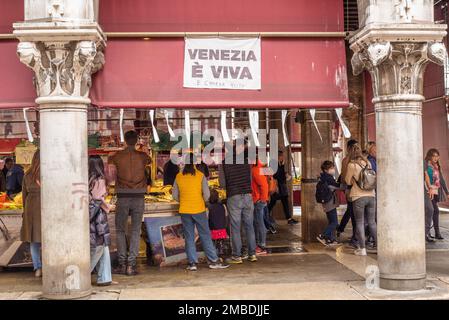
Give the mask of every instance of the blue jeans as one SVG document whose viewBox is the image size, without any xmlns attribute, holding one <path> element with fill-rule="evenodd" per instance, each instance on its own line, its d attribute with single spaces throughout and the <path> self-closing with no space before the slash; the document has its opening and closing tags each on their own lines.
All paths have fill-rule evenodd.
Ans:
<svg viewBox="0 0 449 320">
<path fill-rule="evenodd" d="M 264 248 L 266 245 L 266 238 L 267 230 L 265 226 L 264 219 L 265 213 L 268 209 L 267 208 L 267 203 L 257 202 L 254 206 L 254 223 L 256 242 L 258 246 Z"/>
<path fill-rule="evenodd" d="M 184 232 L 186 253 L 189 263 L 198 263 L 196 248 L 195 243 L 195 227 L 196 225 L 201 242 L 202 246 L 207 258 L 211 262 L 217 262 L 219 258 L 218 258 L 215 247 L 212 241 L 210 233 L 209 224 L 207 216 L 205 212 L 198 214 L 180 214 Z"/>
<path fill-rule="evenodd" d="M 264 222 L 266 229 L 269 229 L 271 227 L 275 227 L 276 223 L 274 219 L 269 211 L 268 206 L 266 206 L 264 210 Z"/>
<path fill-rule="evenodd" d="M 248 249 L 248 255 L 255 255 L 256 244 L 254 228 L 254 206 L 251 193 L 231 196 L 227 200 L 227 205 L 230 219 L 231 231 L 232 255 L 240 258 L 242 252 L 241 227 L 242 221 L 243 219 L 243 225 L 245 229 Z"/>
<path fill-rule="evenodd" d="M 34 270 L 41 269 L 42 269 L 41 254 L 41 243 L 39 242 L 31 242 L 30 245 L 30 249 L 33 265 Z"/>
<path fill-rule="evenodd" d="M 111 262 L 110 258 L 109 247 L 107 246 L 99 246 L 90 249 L 91 265 L 91 273 L 98 264 L 97 273 L 97 284 L 112 282 Z"/>
<path fill-rule="evenodd" d="M 330 210 L 332 211 L 326 212 L 326 215 L 328 220 L 328 224 L 323 234 L 325 238 L 331 240 L 335 240 L 335 231 L 338 225 L 337 210 L 335 209 Z"/>
</svg>

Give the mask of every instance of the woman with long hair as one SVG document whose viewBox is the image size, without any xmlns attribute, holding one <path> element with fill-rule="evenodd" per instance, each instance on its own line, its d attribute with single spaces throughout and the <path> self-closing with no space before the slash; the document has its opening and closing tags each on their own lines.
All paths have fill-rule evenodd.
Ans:
<svg viewBox="0 0 449 320">
<path fill-rule="evenodd" d="M 209 261 L 209 267 L 212 269 L 220 269 L 228 267 L 230 265 L 223 265 L 218 256 L 211 238 L 208 219 L 206 212 L 206 201 L 208 201 L 210 196 L 210 192 L 207 181 L 203 173 L 198 170 L 195 165 L 193 153 L 186 155 L 184 169 L 176 176 L 172 191 L 173 198 L 179 202 L 179 212 L 183 226 L 185 241 L 185 249 L 189 264 L 187 270 L 192 271 L 196 271 L 198 262 L 195 241 L 195 226 L 198 231 L 203 249 Z"/>
<path fill-rule="evenodd" d="M 99 155 L 94 155 L 89 157 L 88 168 L 89 166 L 89 178 L 88 182 L 89 190 L 89 207 L 90 229 L 91 272 L 97 266 L 97 286 L 106 286 L 117 283 L 112 281 L 112 275 L 109 248 L 111 241 L 107 215 L 112 208 L 105 200 L 107 193 L 104 165 L 103 161 Z"/>
<path fill-rule="evenodd" d="M 356 227 L 357 248 L 354 253 L 357 255 L 366 256 L 365 233 L 365 211 L 368 222 L 368 226 L 370 234 L 374 239 L 374 244 L 377 244 L 377 228 L 375 218 L 376 205 L 375 190 L 363 190 L 359 185 L 361 177 L 361 173 L 364 168 L 371 168 L 370 162 L 368 160 L 363 154 L 362 150 L 358 144 L 356 144 L 350 149 L 349 156 L 349 162 L 345 178 L 345 181 L 348 186 L 352 186 L 349 195 L 351 202 L 352 200 Z"/>
<path fill-rule="evenodd" d="M 439 227 L 439 212 L 438 203 L 446 201 L 449 194 L 449 192 L 441 170 L 440 159 L 440 152 L 436 149 L 432 148 L 427 152 L 424 163 L 424 172 L 426 195 L 429 199 L 425 201 L 429 205 L 426 205 L 426 240 L 429 242 L 433 242 L 435 238 L 439 240 L 443 240 Z M 434 237 L 429 233 L 432 227 L 432 222 L 435 233 Z"/>
<path fill-rule="evenodd" d="M 42 277 L 41 248 L 41 199 L 40 166 L 40 151 L 36 150 L 32 159 L 31 165 L 27 172 L 25 173 L 22 184 L 23 210 L 23 216 L 21 232 L 21 241 L 30 243 L 30 248 L 34 271 L 36 277 Z"/>
</svg>

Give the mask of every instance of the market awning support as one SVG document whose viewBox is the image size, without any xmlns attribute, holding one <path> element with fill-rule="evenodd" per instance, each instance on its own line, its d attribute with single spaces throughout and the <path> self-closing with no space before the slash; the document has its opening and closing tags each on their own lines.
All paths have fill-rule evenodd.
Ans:
<svg viewBox="0 0 449 320">
<path fill-rule="evenodd" d="M 14 23 L 14 34 L 20 41 L 17 51 L 20 60 L 34 71 L 37 96 L 36 102 L 39 106 L 40 118 L 41 190 L 42 250 L 43 274 L 43 296 L 50 299 L 72 299 L 88 296 L 91 292 L 88 196 L 87 139 L 87 106 L 91 103 L 88 97 L 91 80 L 91 75 L 102 67 L 104 60 L 102 51 L 105 45 L 105 37 L 95 19 L 94 9 L 77 12 L 64 12 L 64 8 L 46 0 L 40 1 L 26 1 L 25 22 Z M 94 8 L 92 0 L 83 0 L 83 5 L 87 8 Z M 35 17 L 42 12 L 42 17 Z"/>
<path fill-rule="evenodd" d="M 321 204 L 316 202 L 315 197 L 317 178 L 320 174 L 321 170 L 321 163 L 326 160 L 333 161 L 332 140 L 332 131 L 334 119 L 333 115 L 333 111 L 320 111 L 310 112 L 306 110 L 301 112 L 299 119 L 301 124 L 301 140 L 302 146 L 301 153 L 302 161 L 301 198 L 301 214 L 302 240 L 305 242 L 315 242 L 317 237 L 324 229 L 327 224 L 327 220 L 322 208 Z"/>
</svg>

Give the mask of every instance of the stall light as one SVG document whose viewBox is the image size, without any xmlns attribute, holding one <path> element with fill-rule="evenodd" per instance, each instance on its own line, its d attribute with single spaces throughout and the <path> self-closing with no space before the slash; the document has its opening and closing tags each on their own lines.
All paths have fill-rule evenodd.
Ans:
<svg viewBox="0 0 449 320">
<path fill-rule="evenodd" d="M 287 136 L 286 127 L 287 110 L 282 110 L 282 129 L 283 133 L 284 145 L 285 147 L 289 146 L 289 141 Z"/>
<path fill-rule="evenodd" d="M 169 120 L 169 111 L 165 109 L 164 112 L 165 117 L 169 133 L 171 137 L 175 137 L 175 135 L 170 125 Z"/>
<path fill-rule="evenodd" d="M 124 113 L 124 109 L 122 107 L 120 110 L 120 118 L 119 122 L 120 132 L 120 140 L 122 144 L 124 141 L 123 124 Z"/>
<path fill-rule="evenodd" d="M 345 138 L 350 138 L 351 136 L 350 130 L 348 128 L 344 122 L 342 118 L 342 108 L 336 108 L 335 111 L 339 120 L 340 124 L 342 128 L 343 132 Z"/>
<path fill-rule="evenodd" d="M 323 141 L 321 134 L 319 130 L 315 119 L 316 111 L 315 109 L 310 109 L 310 114 L 314 125 L 321 141 L 322 143 Z"/>
<path fill-rule="evenodd" d="M 230 142 L 230 138 L 229 137 L 227 128 L 226 123 L 226 110 L 222 110 L 221 113 L 221 130 L 224 142 Z"/>
<path fill-rule="evenodd" d="M 190 148 L 190 115 L 188 110 L 186 110 L 184 111 L 185 119 L 185 131 L 187 142 L 187 148 Z"/>
<path fill-rule="evenodd" d="M 29 123 L 27 115 L 27 110 L 30 108 L 24 108 L 23 110 L 23 114 L 25 122 L 27 135 L 30 142 L 33 142 L 34 140 L 33 136 L 31 132 Z"/>
<path fill-rule="evenodd" d="M 149 111 L 150 119 L 152 127 L 153 136 L 155 143 L 159 143 L 160 139 L 159 138 L 158 133 L 155 127 L 154 122 L 154 116 L 155 110 L 151 110 Z"/>
<path fill-rule="evenodd" d="M 251 131 L 256 147 L 260 147 L 260 143 L 258 139 L 257 133 L 258 129 L 258 111 L 248 111 L 249 115 L 249 119 L 251 130 Z"/>
<path fill-rule="evenodd" d="M 147 37 L 145 37 L 144 36 L 143 40 L 147 41 L 151 39 Z"/>
</svg>

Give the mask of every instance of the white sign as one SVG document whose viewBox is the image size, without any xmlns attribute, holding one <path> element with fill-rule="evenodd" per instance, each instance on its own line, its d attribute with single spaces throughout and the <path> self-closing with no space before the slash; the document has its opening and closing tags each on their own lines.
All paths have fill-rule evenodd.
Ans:
<svg viewBox="0 0 449 320">
<path fill-rule="evenodd" d="M 244 90 L 261 90 L 261 59 L 260 38 L 241 39 L 206 38 L 202 39 L 194 38 L 185 38 L 184 80 L 183 86 L 187 88 L 237 89 Z"/>
</svg>

